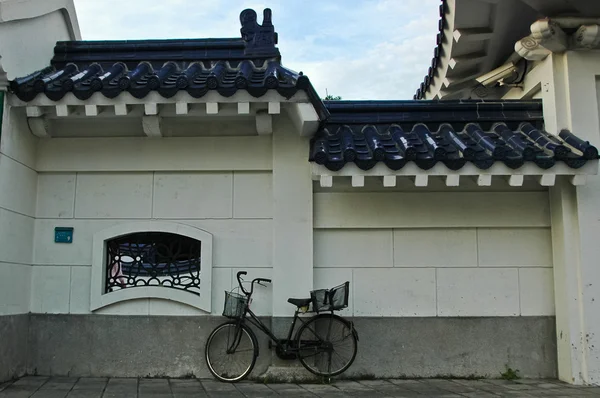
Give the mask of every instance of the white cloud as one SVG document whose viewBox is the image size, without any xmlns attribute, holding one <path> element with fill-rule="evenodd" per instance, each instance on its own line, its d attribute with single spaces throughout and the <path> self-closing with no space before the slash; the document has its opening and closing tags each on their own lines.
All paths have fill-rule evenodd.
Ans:
<svg viewBox="0 0 600 398">
<path fill-rule="evenodd" d="M 346 99 L 411 99 L 427 71 L 432 57 L 437 29 L 439 0 L 332 0 L 324 2 L 310 0 L 212 0 L 208 1 L 186 0 L 171 0 L 160 2 L 149 2 L 145 0 L 75 0 L 83 37 L 87 40 L 218 37 L 239 37 L 239 12 L 245 8 L 254 8 L 260 15 L 262 8 L 269 7 L 273 9 L 273 22 L 280 38 L 279 46 L 284 64 L 294 70 L 304 72 L 312 81 L 320 95 L 325 96 L 325 90 L 334 95 L 339 95 Z"/>
</svg>

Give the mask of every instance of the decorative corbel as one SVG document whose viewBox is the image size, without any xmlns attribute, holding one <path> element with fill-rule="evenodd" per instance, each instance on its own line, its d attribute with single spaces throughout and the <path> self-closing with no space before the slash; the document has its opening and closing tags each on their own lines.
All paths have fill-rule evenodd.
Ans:
<svg viewBox="0 0 600 398">
<path fill-rule="evenodd" d="M 535 22 L 531 25 L 531 35 L 524 38 L 515 43 L 515 51 L 522 57 L 528 60 L 535 61 L 542 60 L 548 56 L 551 52 L 565 52 L 568 48 L 568 37 L 559 25 L 549 19 L 543 19 Z"/>
<path fill-rule="evenodd" d="M 600 26 L 595 24 L 591 24 L 589 25 L 583 25 L 578 28 L 571 38 L 572 40 L 571 42 L 573 47 L 576 48 L 588 49 L 597 48 L 600 44 Z"/>
</svg>

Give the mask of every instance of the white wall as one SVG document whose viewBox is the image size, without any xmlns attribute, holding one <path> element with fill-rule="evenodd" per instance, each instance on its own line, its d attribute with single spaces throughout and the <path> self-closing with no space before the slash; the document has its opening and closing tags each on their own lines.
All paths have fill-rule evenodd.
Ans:
<svg viewBox="0 0 600 398">
<path fill-rule="evenodd" d="M 80 40 L 81 38 L 73 0 L 2 0 L 0 11 L 0 35 L 3 39 L 0 43 L 0 52 L 3 67 L 7 71 L 9 79 L 24 76 L 48 66 L 53 54 L 55 43 L 61 40 Z"/>
<path fill-rule="evenodd" d="M 251 170 L 258 164 L 265 169 L 264 154 L 270 154 L 270 138 L 256 137 L 257 142 L 245 146 L 246 138 L 236 144 L 229 138 L 220 151 L 204 152 L 202 162 L 211 163 L 209 157 L 223 165 L 229 150 L 235 154 L 245 148 L 258 148 L 246 156 L 259 158 L 245 163 L 250 170 L 241 170 L 244 166 L 238 162 L 235 171 L 152 171 L 90 172 L 98 159 L 109 158 L 111 147 L 115 147 L 117 139 L 103 139 L 103 146 L 97 146 L 92 157 L 81 153 L 71 165 L 87 171 L 62 171 L 70 153 L 81 141 L 76 139 L 40 140 L 40 146 L 44 167 L 38 178 L 33 263 L 31 311 L 35 313 L 89 313 L 90 284 L 92 257 L 92 238 L 95 233 L 118 223 L 152 220 L 159 220 L 183 223 L 206 230 L 213 235 L 212 312 L 218 314 L 222 313 L 224 292 L 236 285 L 235 274 L 238 270 L 249 269 L 248 279 L 259 276 L 269 278 L 272 270 L 272 174 L 270 170 Z M 141 299 L 121 303 L 100 309 L 96 313 L 123 314 L 180 315 L 203 314 L 200 310 L 182 304 L 154 299 Z M 272 313 L 271 288 L 260 288 L 253 305 L 255 312 L 266 315 Z M 175 151 L 165 151 L 155 165 L 186 163 L 194 157 L 193 151 L 187 151 L 182 155 Z M 54 227 L 74 227 L 73 244 L 54 244 Z M 188 147 L 195 148 L 215 147 L 215 138 L 185 139 Z M 148 144 L 148 139 L 138 138 L 140 145 Z M 168 138 L 163 140 L 165 147 L 171 144 Z M 149 169 L 153 162 L 144 162 Z M 51 171 L 52 164 L 60 171 Z"/>
<path fill-rule="evenodd" d="M 26 119 L 7 107 L 5 112 L 2 127 L 0 143 L 0 180 L 2 188 L 0 192 L 0 315 L 18 314 L 29 312 L 32 251 L 37 184 L 37 172 L 33 169 L 35 160 L 35 138 L 26 131 Z"/>
<path fill-rule="evenodd" d="M 319 192 L 314 194 L 315 215 L 314 248 L 314 282 L 316 288 L 330 287 L 348 280 L 351 284 L 350 304 L 345 313 L 357 316 L 499 316 L 554 315 L 554 303 L 550 222 L 547 192 L 424 192 Z"/>
</svg>

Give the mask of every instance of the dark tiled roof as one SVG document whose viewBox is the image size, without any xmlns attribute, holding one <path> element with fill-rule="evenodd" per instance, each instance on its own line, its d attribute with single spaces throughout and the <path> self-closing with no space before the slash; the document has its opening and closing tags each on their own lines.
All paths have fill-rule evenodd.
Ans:
<svg viewBox="0 0 600 398">
<path fill-rule="evenodd" d="M 260 97 L 272 88 L 288 99 L 300 90 L 305 90 L 322 120 L 328 116 L 327 111 L 307 77 L 284 67 L 281 63 L 281 57 L 277 47 L 277 35 L 271 21 L 271 10 L 265 9 L 262 25 L 258 25 L 256 13 L 252 10 L 245 10 L 240 14 L 242 38 L 165 40 L 103 41 L 63 41 L 56 44 L 50 66 L 25 77 L 13 80 L 10 84 L 11 90 L 23 101 L 32 101 L 40 92 L 56 102 L 70 92 L 83 101 L 98 92 L 109 98 L 113 98 L 126 91 L 137 98 L 143 98 L 153 90 L 168 99 L 180 91 L 187 91 L 192 97 L 200 98 L 212 89 L 224 96 L 231 96 L 239 90 L 245 90 L 255 97 Z"/>
<path fill-rule="evenodd" d="M 345 101 L 325 102 L 331 114 L 329 119 L 311 141 L 310 160 L 322 165 L 333 171 L 340 170 L 346 163 L 353 162 L 361 169 L 368 170 L 381 161 L 394 171 L 400 169 L 408 162 L 414 161 L 421 169 L 429 169 L 440 161 L 452 170 L 458 170 L 469 161 L 481 169 L 487 169 L 499 160 L 514 170 L 531 161 L 543 169 L 551 168 L 558 161 L 564 162 L 571 168 L 581 168 L 587 160 L 598 159 L 598 149 L 564 129 L 558 138 L 543 131 L 542 101 L 484 101 L 480 100 L 456 101 Z"/>
</svg>

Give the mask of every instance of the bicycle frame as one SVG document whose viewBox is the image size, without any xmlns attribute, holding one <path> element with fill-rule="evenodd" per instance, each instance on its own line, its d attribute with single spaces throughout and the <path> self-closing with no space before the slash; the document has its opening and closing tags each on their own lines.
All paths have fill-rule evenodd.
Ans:
<svg viewBox="0 0 600 398">
<path fill-rule="evenodd" d="M 237 319 L 239 325 L 248 322 L 266 335 L 275 343 L 276 347 L 285 353 L 294 354 L 298 352 L 302 347 L 293 347 L 292 335 L 295 329 L 298 320 L 303 324 L 308 323 L 299 316 L 300 311 L 297 307 L 294 316 L 288 332 L 287 339 L 278 339 L 273 333 L 256 315 L 249 307 L 254 288 L 255 283 L 262 284 L 259 282 L 264 282 L 271 283 L 271 280 L 262 278 L 256 278 L 251 283 L 250 291 L 248 292 L 243 286 L 240 276 L 248 274 L 244 271 L 239 271 L 237 275 L 238 282 L 241 290 L 248 298 L 243 315 Z M 235 343 L 238 337 L 237 335 L 228 351 L 235 351 L 239 343 Z"/>
<path fill-rule="evenodd" d="M 299 315 L 300 311 L 297 308 L 294 314 L 293 320 L 288 332 L 287 339 L 278 339 L 269 328 L 253 313 L 251 309 L 247 306 L 243 317 L 239 319 L 240 323 L 247 322 L 251 324 L 268 336 L 276 345 L 279 348 L 288 353 L 296 353 L 301 347 L 294 347 L 291 345 L 292 339 L 292 335 L 295 329 L 298 319 L 302 324 L 307 323 Z M 249 317 L 245 316 L 249 314 Z"/>
</svg>

